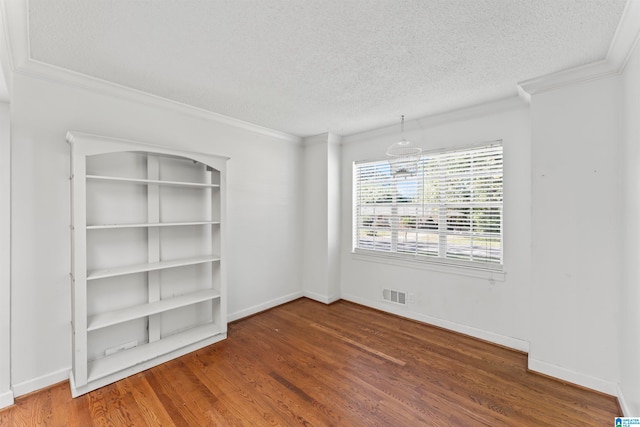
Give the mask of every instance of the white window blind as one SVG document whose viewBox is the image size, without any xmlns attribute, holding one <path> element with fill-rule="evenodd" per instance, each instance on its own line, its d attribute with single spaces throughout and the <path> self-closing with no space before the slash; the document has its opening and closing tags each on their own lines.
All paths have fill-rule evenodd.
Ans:
<svg viewBox="0 0 640 427">
<path fill-rule="evenodd" d="M 501 269 L 503 260 L 503 151 L 501 142 L 494 142 L 478 147 L 423 154 L 418 161 L 417 173 L 411 176 L 393 176 L 389 161 L 357 162 L 354 166 L 354 187 L 355 191 L 354 210 L 354 251 L 359 252 L 379 252 L 420 259 Z"/>
</svg>

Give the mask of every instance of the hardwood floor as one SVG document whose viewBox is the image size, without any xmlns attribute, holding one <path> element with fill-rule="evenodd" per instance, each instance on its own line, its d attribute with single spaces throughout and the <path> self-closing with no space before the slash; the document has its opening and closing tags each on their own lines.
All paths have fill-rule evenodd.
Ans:
<svg viewBox="0 0 640 427">
<path fill-rule="evenodd" d="M 341 426 L 500 426 L 611 426 L 619 410 L 615 399 L 526 371 L 526 355 L 464 336 L 342 301 L 327 306 L 307 299 L 301 299 L 229 325 L 229 339 L 74 399 L 71 398 L 67 381 L 18 399 L 15 405 L 0 412 L 0 426 L 122 426 L 286 425 Z"/>
</svg>

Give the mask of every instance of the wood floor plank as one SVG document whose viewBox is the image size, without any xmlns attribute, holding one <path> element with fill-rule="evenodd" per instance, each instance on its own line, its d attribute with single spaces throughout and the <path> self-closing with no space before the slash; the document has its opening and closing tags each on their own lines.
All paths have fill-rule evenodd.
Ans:
<svg viewBox="0 0 640 427">
<path fill-rule="evenodd" d="M 207 424 L 198 419 L 197 415 L 192 412 L 192 408 L 186 405 L 184 394 L 177 390 L 179 383 L 180 376 L 171 374 L 167 375 L 166 365 L 160 365 L 150 371 L 145 379 L 149 384 L 154 393 L 171 418 L 172 422 L 177 426 L 188 426 L 202 424 Z"/>
<path fill-rule="evenodd" d="M 188 368 L 194 379 L 203 383 L 217 398 L 215 402 L 210 409 L 212 412 L 212 417 L 221 419 L 219 425 L 225 425 L 242 426 L 246 424 L 242 416 L 242 412 L 237 410 L 234 404 L 235 400 L 232 396 L 240 391 L 232 382 L 214 372 L 210 375 L 209 368 L 210 363 L 207 359 L 207 355 L 217 354 L 219 352 L 208 349 L 194 352 L 185 357 L 183 361 Z M 216 366 L 220 364 L 213 360 Z"/>
<path fill-rule="evenodd" d="M 146 373 L 142 373 L 124 379 L 116 384 L 125 393 L 129 393 L 135 402 L 135 407 L 139 408 L 141 417 L 144 421 L 144 425 L 151 426 L 156 426 L 171 427 L 175 426 L 170 416 L 144 377 Z"/>
<path fill-rule="evenodd" d="M 527 358 L 525 354 L 479 340 L 344 301 L 326 305 L 306 299 L 300 299 L 229 325 L 228 339 L 74 399 L 70 395 L 68 382 L 16 399 L 16 405 L 0 411 L 0 426 L 206 426 L 294 426 L 414 426 L 480 426 L 611 425 L 619 409 L 615 398 L 568 384 L 527 371 Z"/>
<path fill-rule="evenodd" d="M 278 417 L 278 402 L 273 400 L 272 396 L 267 392 L 270 387 L 268 373 L 260 369 L 259 360 L 254 359 L 247 361 L 241 352 L 232 354 L 228 357 L 217 359 L 215 363 L 207 363 L 206 374 L 211 381 L 221 381 L 220 385 L 225 391 L 227 408 L 235 412 L 245 425 L 281 425 L 282 417 Z M 206 354 L 199 359 L 206 359 Z"/>
<path fill-rule="evenodd" d="M 348 363 L 349 357 L 345 357 L 345 353 L 340 347 L 354 351 L 351 346 L 342 341 L 338 346 L 331 336 L 310 328 L 308 325 L 299 325 L 296 330 L 286 329 L 274 313 L 270 321 L 271 329 L 279 331 L 270 342 L 269 347 L 259 348 L 261 343 L 255 343 L 252 347 L 256 349 L 258 355 L 262 355 L 264 360 L 269 360 L 264 355 L 269 354 L 275 349 L 274 344 L 278 342 L 282 345 L 278 350 L 278 364 L 271 364 L 272 369 L 277 369 L 293 383 L 297 385 L 304 385 L 305 394 L 313 396 L 315 409 L 322 412 L 333 421 L 320 425 L 353 425 L 347 421 L 351 417 L 356 423 L 364 417 L 370 416 L 377 404 L 377 399 L 375 395 L 367 390 L 358 390 L 356 394 L 349 388 L 351 384 L 343 378 L 342 381 L 333 381 L 333 375 L 326 375 L 327 372 L 336 372 Z M 316 341 L 317 336 L 327 341 L 319 346 Z"/>
</svg>

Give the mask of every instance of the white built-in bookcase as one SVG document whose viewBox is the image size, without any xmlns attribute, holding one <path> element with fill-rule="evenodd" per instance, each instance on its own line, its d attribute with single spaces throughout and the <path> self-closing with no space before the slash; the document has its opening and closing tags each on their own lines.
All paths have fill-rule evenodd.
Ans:
<svg viewBox="0 0 640 427">
<path fill-rule="evenodd" d="M 178 150 L 147 144 L 73 132 L 69 132 L 66 137 L 71 147 L 71 220 L 72 254 L 71 276 L 73 355 L 70 383 L 74 397 L 226 338 L 226 282 L 224 257 L 226 157 Z"/>
</svg>

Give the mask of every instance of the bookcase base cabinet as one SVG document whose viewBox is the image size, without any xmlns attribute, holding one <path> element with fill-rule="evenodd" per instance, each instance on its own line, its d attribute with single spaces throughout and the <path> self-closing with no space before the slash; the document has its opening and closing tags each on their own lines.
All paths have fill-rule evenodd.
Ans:
<svg viewBox="0 0 640 427">
<path fill-rule="evenodd" d="M 153 349 L 146 349 L 139 354 L 139 362 L 134 365 L 130 365 L 126 368 L 118 371 L 90 381 L 86 384 L 81 386 L 77 386 L 72 370 L 70 373 L 70 378 L 71 394 L 74 398 L 143 371 L 189 353 L 205 347 L 214 344 L 227 338 L 227 333 L 221 333 L 203 340 L 187 345 L 164 354 L 154 355 L 157 350 Z"/>
<path fill-rule="evenodd" d="M 76 397 L 185 354 L 226 339 L 227 329 L 225 251 L 226 217 L 226 157 L 189 152 L 147 144 L 73 132 L 69 132 L 66 137 L 71 147 L 71 236 L 72 359 L 70 381 L 72 396 Z"/>
</svg>

